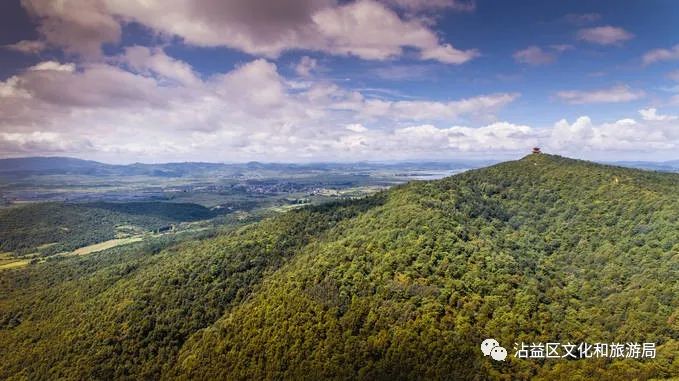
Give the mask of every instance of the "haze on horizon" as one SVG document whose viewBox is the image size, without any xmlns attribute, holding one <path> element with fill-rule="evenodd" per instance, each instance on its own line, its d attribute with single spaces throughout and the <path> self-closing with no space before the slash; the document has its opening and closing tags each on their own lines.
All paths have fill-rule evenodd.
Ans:
<svg viewBox="0 0 679 381">
<path fill-rule="evenodd" d="M 133 0 L 20 0 L 0 4 L 0 157 L 69 156 L 109 163 L 202 161 L 207 162 L 319 162 L 491 159 L 519 158 L 536 145 L 549 153 L 601 161 L 634 160 L 657 161 L 679 159 L 679 20 L 679 3 L 664 1 L 570 2 L 455 0 L 288 0 L 284 1 L 152 0 L 141 3 Z"/>
</svg>

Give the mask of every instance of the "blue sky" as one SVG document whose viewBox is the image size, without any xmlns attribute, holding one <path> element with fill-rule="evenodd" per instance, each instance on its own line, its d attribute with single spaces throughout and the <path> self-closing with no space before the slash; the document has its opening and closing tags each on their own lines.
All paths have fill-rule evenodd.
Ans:
<svg viewBox="0 0 679 381">
<path fill-rule="evenodd" d="M 251 1 L 125 0 L 25 0 L 2 2 L 0 14 L 0 156 L 65 155 L 112 162 L 213 161 L 263 161 L 446 160 L 461 158 L 509 158 L 524 155 L 534 144 L 557 154 L 596 160 L 679 160 L 679 3 L 672 1 L 572 1 L 370 0 L 348 1 L 322 0 Z"/>
</svg>

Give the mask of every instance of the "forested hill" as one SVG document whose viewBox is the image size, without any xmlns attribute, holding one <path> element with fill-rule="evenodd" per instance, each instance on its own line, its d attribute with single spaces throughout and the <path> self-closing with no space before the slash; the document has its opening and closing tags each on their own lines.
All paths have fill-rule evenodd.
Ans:
<svg viewBox="0 0 679 381">
<path fill-rule="evenodd" d="M 540 154 L 432 182 L 413 182 L 366 199 L 293 211 L 209 240 L 172 247 L 152 255 L 141 249 L 113 257 L 102 254 L 2 274 L 0 282 L 0 379 L 141 379 L 467 379 L 474 380 L 497 379 L 638 380 L 679 378 L 679 175 L 632 170 Z M 654 342 L 658 346 L 656 359 L 515 359 L 514 342 Z M 495 337 L 511 354 L 504 363 L 483 356 L 479 348 L 482 339 Z"/>
</svg>

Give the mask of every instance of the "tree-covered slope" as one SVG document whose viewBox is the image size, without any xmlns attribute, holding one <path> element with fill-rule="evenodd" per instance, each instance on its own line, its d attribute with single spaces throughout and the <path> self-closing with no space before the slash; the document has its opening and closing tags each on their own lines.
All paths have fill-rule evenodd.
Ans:
<svg viewBox="0 0 679 381">
<path fill-rule="evenodd" d="M 173 362 L 180 348 L 189 335 L 217 320 L 230 306 L 244 301 L 258 286 L 263 277 L 272 273 L 309 242 L 322 236 L 323 232 L 381 202 L 379 196 L 347 204 L 333 204 L 289 212 L 282 216 L 211 238 L 172 245 L 154 242 L 132 245 L 82 257 L 74 257 L 41 263 L 22 270 L 6 270 L 0 275 L 0 379 L 29 380 L 66 379 L 82 380 L 97 379 L 158 379 Z"/>
<path fill-rule="evenodd" d="M 28 379 L 63 378 L 268 379 L 607 379 L 611 380 L 679 377 L 679 176 L 599 165 L 547 155 L 535 155 L 433 182 L 414 182 L 364 200 L 292 212 L 202 242 L 182 245 L 153 254 L 127 254 L 114 263 L 105 255 L 78 273 L 56 279 L 93 258 L 60 262 L 57 269 L 40 266 L 9 273 L 0 284 L 0 378 Z M 513 358 L 514 342 L 654 342 L 658 344 L 657 359 L 522 360 Z M 511 353 L 507 362 L 494 362 L 478 350 L 483 338 L 496 337 Z"/>
<path fill-rule="evenodd" d="M 679 177 L 603 166 L 544 155 L 535 156 L 434 182 L 415 183 L 390 191 L 387 202 L 334 229 L 325 239 L 308 245 L 290 263 L 265 282 L 263 289 L 251 300 L 229 312 L 213 326 L 196 334 L 184 347 L 172 375 L 187 378 L 286 379 L 458 379 L 517 378 L 620 379 L 678 376 L 679 294 Z M 657 342 L 659 349 L 656 361 L 614 360 L 512 360 L 500 364 L 480 355 L 479 343 L 489 336 L 510 347 L 516 342 Z"/>
<path fill-rule="evenodd" d="M 115 238 L 118 226 L 131 225 L 138 229 L 153 230 L 175 223 L 207 219 L 215 217 L 216 213 L 200 205 L 189 203 L 141 202 L 116 203 L 112 202 L 72 203 L 47 202 L 27 204 L 0 209 L 0 252 L 15 251 L 20 254 L 35 251 L 40 245 L 53 244 L 41 252 L 48 254 L 71 250 L 91 244 Z"/>
</svg>

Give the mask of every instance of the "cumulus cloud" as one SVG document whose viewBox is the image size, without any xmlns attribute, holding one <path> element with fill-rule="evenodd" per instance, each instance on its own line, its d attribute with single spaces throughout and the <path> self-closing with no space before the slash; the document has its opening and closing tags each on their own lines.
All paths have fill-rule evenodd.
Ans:
<svg viewBox="0 0 679 381">
<path fill-rule="evenodd" d="M 643 119 L 647 121 L 668 121 L 677 120 L 679 117 L 671 115 L 666 115 L 658 114 L 656 108 L 649 108 L 645 109 L 638 110 Z"/>
<path fill-rule="evenodd" d="M 27 54 L 36 54 L 41 52 L 46 49 L 46 44 L 44 41 L 36 40 L 22 40 L 16 43 L 2 46 L 6 49 L 12 50 L 20 52 Z"/>
<path fill-rule="evenodd" d="M 255 55 L 273 58 L 285 51 L 298 49 L 319 51 L 337 55 L 350 55 L 372 60 L 384 60 L 401 55 L 406 47 L 419 51 L 422 59 L 430 59 L 451 64 L 461 64 L 479 56 L 475 49 L 460 50 L 445 42 L 420 18 L 402 18 L 393 10 L 376 0 L 361 0 L 341 4 L 333 0 L 299 0 L 279 1 L 259 0 L 245 1 L 199 0 L 147 0 L 141 6 L 137 1 L 119 0 L 65 0 L 56 3 L 50 0 L 23 0 L 22 4 L 38 23 L 42 38 L 49 43 L 71 52 L 89 56 L 100 54 L 101 44 L 119 42 L 121 34 L 121 22 L 138 22 L 166 36 L 177 36 L 188 44 L 208 47 L 223 46 L 236 49 Z M 435 0 L 432 4 L 450 8 L 460 7 L 467 2 L 447 0 Z M 396 0 L 400 5 L 415 8 L 421 7 L 426 3 L 409 0 Z"/>
<path fill-rule="evenodd" d="M 563 119 L 557 122 L 554 126 L 551 132 L 551 138 L 549 142 L 550 146 L 559 149 L 580 147 L 577 145 L 589 140 L 593 137 L 591 118 L 587 117 L 579 117 L 573 124 L 569 124 L 567 120 Z"/>
<path fill-rule="evenodd" d="M 149 48 L 140 46 L 126 47 L 123 55 L 117 57 L 119 61 L 125 64 L 135 72 L 147 75 L 156 75 L 162 78 L 188 85 L 195 84 L 199 82 L 198 76 L 188 64 L 170 57 L 160 48 Z"/>
<path fill-rule="evenodd" d="M 354 124 L 350 124 L 346 126 L 346 129 L 350 131 L 358 133 L 366 132 L 369 130 L 361 124 L 356 123 Z"/>
<path fill-rule="evenodd" d="M 449 64 L 461 64 L 479 56 L 480 55 L 479 51 L 475 49 L 465 50 L 464 51 L 456 49 L 451 44 L 445 44 L 441 45 L 435 44 L 426 44 L 427 46 L 422 48 L 421 53 L 421 58 L 425 60 L 433 60 Z"/>
<path fill-rule="evenodd" d="M 483 151 L 519 151 L 524 150 L 533 145 L 537 144 L 537 138 L 534 131 L 531 127 L 504 122 L 499 122 L 477 128 L 458 126 L 447 128 L 438 128 L 432 125 L 423 125 L 401 128 L 394 130 L 394 136 L 401 146 L 417 150 L 428 150 L 434 147 L 441 149 L 451 149 L 464 152 Z"/>
<path fill-rule="evenodd" d="M 102 107 L 106 108 L 125 107 L 143 107 L 160 105 L 166 102 L 163 89 L 158 87 L 153 79 L 139 76 L 116 67 L 104 64 L 88 64 L 83 66 L 83 70 L 78 71 L 74 64 L 62 64 L 52 61 L 46 61 L 29 68 L 21 75 L 11 77 L 3 83 L 4 88 L 11 86 L 11 93 L 24 93 L 30 95 L 29 98 L 49 104 L 67 107 Z M 12 110 L 2 110 L 8 112 Z"/>
<path fill-rule="evenodd" d="M 333 54 L 355 55 L 363 58 L 381 60 L 401 55 L 404 47 L 412 47 L 420 50 L 422 59 L 432 59 L 447 63 L 460 64 L 468 61 L 479 55 L 476 50 L 459 50 L 448 44 L 440 44 L 438 36 L 416 19 L 406 20 L 401 20 L 395 12 L 374 1 L 363 0 L 336 7 L 325 8 L 311 16 L 317 29 L 325 40 L 321 48 Z"/>
<path fill-rule="evenodd" d="M 318 64 L 317 60 L 308 56 L 303 56 L 300 60 L 295 67 L 295 72 L 299 75 L 303 77 L 310 77 L 317 68 Z"/>
<path fill-rule="evenodd" d="M 360 111 L 362 115 L 369 117 L 384 117 L 399 120 L 454 120 L 463 115 L 481 116 L 485 114 L 492 114 L 519 97 L 519 93 L 498 93 L 446 102 L 420 101 L 390 101 L 378 99 L 359 99 L 358 103 L 352 102 L 346 103 L 347 107 Z"/>
<path fill-rule="evenodd" d="M 425 120 L 447 125 L 479 115 L 484 117 L 492 115 L 517 98 L 518 94 L 490 94 L 449 101 L 405 101 L 380 99 L 324 81 L 311 83 L 305 88 L 294 87 L 279 73 L 276 65 L 264 59 L 256 59 L 238 66 L 229 71 L 201 79 L 187 63 L 168 56 L 162 50 L 134 47 L 105 62 L 76 64 L 44 61 L 0 83 L 0 126 L 0 148 L 4 154 L 45 154 L 54 153 L 90 156 L 102 160 L 170 161 L 190 158 L 209 161 L 266 159 L 271 160 L 325 160 L 367 158 L 403 158 L 409 155 L 427 157 L 448 154 L 450 150 L 469 149 L 472 141 L 490 147 L 497 147 L 497 142 L 490 144 L 494 133 L 498 141 L 504 139 L 502 126 L 498 125 L 483 134 L 455 127 L 442 132 L 474 136 L 455 140 L 460 144 L 440 146 L 438 140 L 428 143 L 432 151 L 408 146 L 410 130 L 398 130 Z"/>
<path fill-rule="evenodd" d="M 565 118 L 559 121 L 553 126 L 547 145 L 552 149 L 563 153 L 590 151 L 631 151 L 640 152 L 654 150 L 676 150 L 679 146 L 679 132 L 672 124 L 664 123 L 641 123 L 631 118 L 621 119 L 611 123 L 606 123 L 595 125 L 589 117 L 583 116 L 571 124 Z"/>
<path fill-rule="evenodd" d="M 599 26 L 601 27 L 584 28 L 579 30 L 577 34 L 578 39 L 592 43 L 602 45 L 618 45 L 633 38 L 633 34 L 619 27 L 607 26 Z"/>
<path fill-rule="evenodd" d="M 82 155 L 106 161 L 242 160 L 341 160 L 451 157 L 451 153 L 523 153 L 536 144 L 562 150 L 612 150 L 679 149 L 675 115 L 665 115 L 652 108 L 639 110 L 641 120 L 625 119 L 596 125 L 586 116 L 571 123 L 563 119 L 547 129 L 501 121 L 497 114 L 521 95 L 507 92 L 485 94 L 445 100 L 411 99 L 346 88 L 327 79 L 313 79 L 319 67 L 315 52 L 374 60 L 391 60 L 402 56 L 451 64 L 463 64 L 481 55 L 476 49 L 455 47 L 436 34 L 434 11 L 474 11 L 476 3 L 471 0 L 366 0 L 348 1 L 326 0 L 247 1 L 225 0 L 103 0 L 21 0 L 38 27 L 39 39 L 21 41 L 3 48 L 34 54 L 53 47 L 65 49 L 62 61 L 42 61 L 0 82 L 0 155 Z M 129 46 L 110 57 L 102 53 L 102 45 L 120 43 L 122 25 L 135 22 L 149 29 L 159 41 L 177 39 L 189 45 L 205 47 L 231 47 L 258 57 L 219 74 L 203 74 L 159 47 Z M 630 101 L 644 97 L 644 92 L 621 85 L 590 91 L 561 91 L 556 96 L 573 104 Z M 577 36 L 582 40 L 603 45 L 620 44 L 634 35 L 618 27 L 581 28 Z M 513 55 L 518 62 L 533 65 L 549 64 L 571 45 L 531 46 Z M 440 65 L 422 62 L 380 69 L 374 73 L 386 78 L 411 78 Z M 292 80 L 283 76 L 272 59 L 289 50 L 305 50 L 307 55 L 291 66 L 297 75 Z M 647 52 L 644 63 L 675 59 L 677 47 Z M 599 15 L 576 15 L 571 22 L 582 25 L 597 21 Z"/>
<path fill-rule="evenodd" d="M 431 159 L 478 153 L 521 154 L 536 145 L 558 152 L 679 150 L 679 134 L 674 116 L 662 114 L 652 108 L 640 110 L 641 120 L 623 119 L 610 123 L 594 124 L 590 118 L 582 117 L 573 123 L 563 120 L 547 129 L 503 121 L 468 125 L 469 117 L 493 115 L 520 96 L 512 93 L 489 94 L 448 101 L 380 99 L 324 81 L 313 82 L 306 88 L 293 88 L 274 63 L 263 59 L 256 59 L 207 78 L 185 76 L 195 71 L 188 64 L 167 56 L 162 50 L 125 52 L 107 63 L 77 65 L 52 61 L 40 63 L 0 83 L 0 154 L 7 156 L 44 154 L 78 155 L 106 161 L 167 161 L 192 159 L 208 161 L 287 160 Z M 136 66 L 132 72 L 121 69 L 129 65 Z"/>
<path fill-rule="evenodd" d="M 20 154 L 31 155 L 39 152 L 45 155 L 54 154 L 60 154 L 72 152 L 80 152 L 82 153 L 90 151 L 92 147 L 88 141 L 80 138 L 67 137 L 57 133 L 46 131 L 36 131 L 28 133 L 0 133 L 0 155 L 12 155 Z"/>
<path fill-rule="evenodd" d="M 633 101 L 641 98 L 645 96 L 644 92 L 640 90 L 634 90 L 625 85 L 616 85 L 609 88 L 584 91 L 574 90 L 557 92 L 556 96 L 565 101 L 574 104 L 605 103 L 613 103 Z"/>
<path fill-rule="evenodd" d="M 101 45 L 105 43 L 114 43 L 119 41 L 121 34 L 121 29 L 120 25 L 113 15 L 109 13 L 105 3 L 99 0 L 64 0 L 56 2 L 49 0 L 21 0 L 22 5 L 31 17 L 38 21 L 38 30 L 44 40 L 53 45 L 63 48 L 68 52 L 82 54 L 88 56 L 96 56 L 101 54 Z"/>
<path fill-rule="evenodd" d="M 376 153 L 378 158 L 439 158 L 450 157 L 450 153 L 471 154 L 491 151 L 497 154 L 524 152 L 537 143 L 539 134 L 531 127 L 504 122 L 498 122 L 475 128 L 463 126 L 439 127 L 430 124 L 412 125 L 396 128 L 392 130 L 375 130 L 351 128 L 352 133 L 341 137 L 337 142 L 336 149 L 341 152 L 347 152 L 353 155 L 362 155 L 367 152 Z"/>
<path fill-rule="evenodd" d="M 57 71 L 70 72 L 70 73 L 74 72 L 76 68 L 75 64 L 71 63 L 63 64 L 56 61 L 44 61 L 28 68 L 27 70 L 32 71 Z"/>
<path fill-rule="evenodd" d="M 666 61 L 679 60 L 679 43 L 673 47 L 668 49 L 658 49 L 652 50 L 644 54 L 642 58 L 643 63 L 647 65 L 653 63 L 662 61 Z"/>
<path fill-rule="evenodd" d="M 516 51 L 513 55 L 516 62 L 532 65 L 541 65 L 548 64 L 552 62 L 556 59 L 556 55 L 554 53 L 548 52 L 537 46 L 531 46 L 527 48 L 522 50 Z"/>
<path fill-rule="evenodd" d="M 337 8 L 333 0 L 304 0 L 274 1 L 264 0 L 240 1 L 202 0 L 198 1 L 180 0 L 148 0 L 141 8 L 135 1 L 101 0 L 106 2 L 110 13 L 118 15 L 126 20 L 138 22 L 166 34 L 182 38 L 186 43 L 199 46 L 227 46 L 253 54 L 274 57 L 286 49 L 303 48 L 311 48 L 322 43 L 322 37 L 317 32 L 312 16 L 327 8 Z"/>
</svg>

